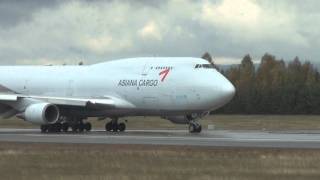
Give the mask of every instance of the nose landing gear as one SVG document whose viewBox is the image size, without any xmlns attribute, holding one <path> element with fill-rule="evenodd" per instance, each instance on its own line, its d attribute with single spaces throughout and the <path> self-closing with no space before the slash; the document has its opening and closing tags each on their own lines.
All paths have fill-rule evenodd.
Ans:
<svg viewBox="0 0 320 180">
<path fill-rule="evenodd" d="M 202 127 L 201 124 L 197 123 L 199 122 L 191 121 L 189 124 L 189 132 L 192 133 L 200 133 L 202 131 Z"/>
</svg>

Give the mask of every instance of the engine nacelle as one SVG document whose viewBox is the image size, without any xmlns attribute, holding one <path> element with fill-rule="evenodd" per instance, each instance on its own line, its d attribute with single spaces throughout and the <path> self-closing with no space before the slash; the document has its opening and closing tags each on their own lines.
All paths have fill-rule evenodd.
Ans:
<svg viewBox="0 0 320 180">
<path fill-rule="evenodd" d="M 24 119 L 27 121 L 38 124 L 52 124 L 56 123 L 59 119 L 60 113 L 58 108 L 56 105 L 47 103 L 36 103 L 38 104 L 33 104 L 28 106 L 25 111 L 23 115 Z"/>
</svg>

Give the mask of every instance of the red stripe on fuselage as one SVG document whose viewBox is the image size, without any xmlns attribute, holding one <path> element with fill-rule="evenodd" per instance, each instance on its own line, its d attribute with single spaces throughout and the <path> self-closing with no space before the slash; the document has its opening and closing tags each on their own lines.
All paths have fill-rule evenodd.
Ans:
<svg viewBox="0 0 320 180">
<path fill-rule="evenodd" d="M 161 82 L 163 82 L 168 74 L 170 70 L 171 69 L 166 69 L 162 71 L 159 73 L 160 76 L 163 75 L 162 79 L 161 77 Z"/>
</svg>

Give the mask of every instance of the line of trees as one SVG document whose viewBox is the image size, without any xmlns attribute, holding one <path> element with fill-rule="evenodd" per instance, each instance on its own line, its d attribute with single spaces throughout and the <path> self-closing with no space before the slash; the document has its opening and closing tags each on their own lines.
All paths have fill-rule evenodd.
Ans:
<svg viewBox="0 0 320 180">
<path fill-rule="evenodd" d="M 233 100 L 227 105 L 216 112 L 220 113 L 237 114 L 320 114 L 320 75 L 317 69 L 309 62 L 301 63 L 298 57 L 287 63 L 281 59 L 276 59 L 276 57 L 270 54 L 266 54 L 261 58 L 261 62 L 259 66 L 255 66 L 250 55 L 245 55 L 240 65 L 231 67 L 225 70 L 220 70 L 234 85 L 237 91 Z"/>
</svg>

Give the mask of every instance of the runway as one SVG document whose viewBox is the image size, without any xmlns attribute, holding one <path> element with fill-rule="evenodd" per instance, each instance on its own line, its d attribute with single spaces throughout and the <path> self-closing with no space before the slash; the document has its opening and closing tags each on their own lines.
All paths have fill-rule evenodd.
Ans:
<svg viewBox="0 0 320 180">
<path fill-rule="evenodd" d="M 28 142 L 51 143 L 75 143 L 98 144 L 130 144 L 165 145 L 175 145 L 198 146 L 223 147 L 253 147 L 284 148 L 320 148 L 320 131 L 276 131 L 272 132 L 262 131 L 242 131 L 220 130 L 203 131 L 201 134 L 191 134 L 184 130 L 130 130 L 120 133 L 116 133 L 106 132 L 102 130 L 96 130 L 89 132 L 78 134 L 70 133 L 48 134 L 43 134 L 37 129 L 0 129 L 0 142 Z"/>
</svg>

